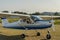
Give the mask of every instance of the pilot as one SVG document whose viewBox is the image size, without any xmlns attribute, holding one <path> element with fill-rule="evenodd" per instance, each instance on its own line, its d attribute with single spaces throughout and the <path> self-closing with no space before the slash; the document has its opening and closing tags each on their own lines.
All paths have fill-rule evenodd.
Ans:
<svg viewBox="0 0 60 40">
<path fill-rule="evenodd" d="M 28 23 L 30 23 L 28 19 L 27 22 Z"/>
<path fill-rule="evenodd" d="M 23 22 L 26 22 L 26 19 L 23 19 Z"/>
<path fill-rule="evenodd" d="M 23 19 L 23 22 L 25 22 L 29 24 L 30 23 L 31 23 L 29 19 Z"/>
<path fill-rule="evenodd" d="M 28 17 L 26 22 L 30 24 L 31 22 L 31 21 Z"/>
</svg>

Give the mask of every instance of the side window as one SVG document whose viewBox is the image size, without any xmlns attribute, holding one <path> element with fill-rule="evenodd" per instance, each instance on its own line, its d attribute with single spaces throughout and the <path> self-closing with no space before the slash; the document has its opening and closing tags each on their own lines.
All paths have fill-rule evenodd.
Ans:
<svg viewBox="0 0 60 40">
<path fill-rule="evenodd" d="M 22 18 L 20 21 L 21 22 L 23 22 Z"/>
</svg>

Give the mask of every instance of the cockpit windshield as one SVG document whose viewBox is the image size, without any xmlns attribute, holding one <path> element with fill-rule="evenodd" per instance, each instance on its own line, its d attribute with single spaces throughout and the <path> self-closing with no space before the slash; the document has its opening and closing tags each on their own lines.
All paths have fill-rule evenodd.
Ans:
<svg viewBox="0 0 60 40">
<path fill-rule="evenodd" d="M 43 20 L 41 17 L 37 16 L 31 16 L 32 20 L 36 21 Z"/>
</svg>

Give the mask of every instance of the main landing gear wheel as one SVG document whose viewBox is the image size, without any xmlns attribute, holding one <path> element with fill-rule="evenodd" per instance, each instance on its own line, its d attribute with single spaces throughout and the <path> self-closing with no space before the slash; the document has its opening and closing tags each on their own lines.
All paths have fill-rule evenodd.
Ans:
<svg viewBox="0 0 60 40">
<path fill-rule="evenodd" d="M 47 39 L 51 39 L 51 36 L 49 30 L 48 33 L 46 36 Z"/>
<path fill-rule="evenodd" d="M 20 34 L 21 38 L 25 38 L 26 37 L 25 34 L 21 34 L 21 36 Z"/>
<path fill-rule="evenodd" d="M 37 36 L 40 36 L 40 34 L 41 33 L 37 32 Z"/>
</svg>

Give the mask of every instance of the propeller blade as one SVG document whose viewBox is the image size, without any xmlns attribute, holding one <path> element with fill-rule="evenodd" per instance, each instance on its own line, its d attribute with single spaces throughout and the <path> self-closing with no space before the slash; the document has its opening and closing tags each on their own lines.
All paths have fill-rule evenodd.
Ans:
<svg viewBox="0 0 60 40">
<path fill-rule="evenodd" d="M 52 22 L 52 28 L 54 32 L 55 30 L 54 20 L 50 21 Z"/>
</svg>

